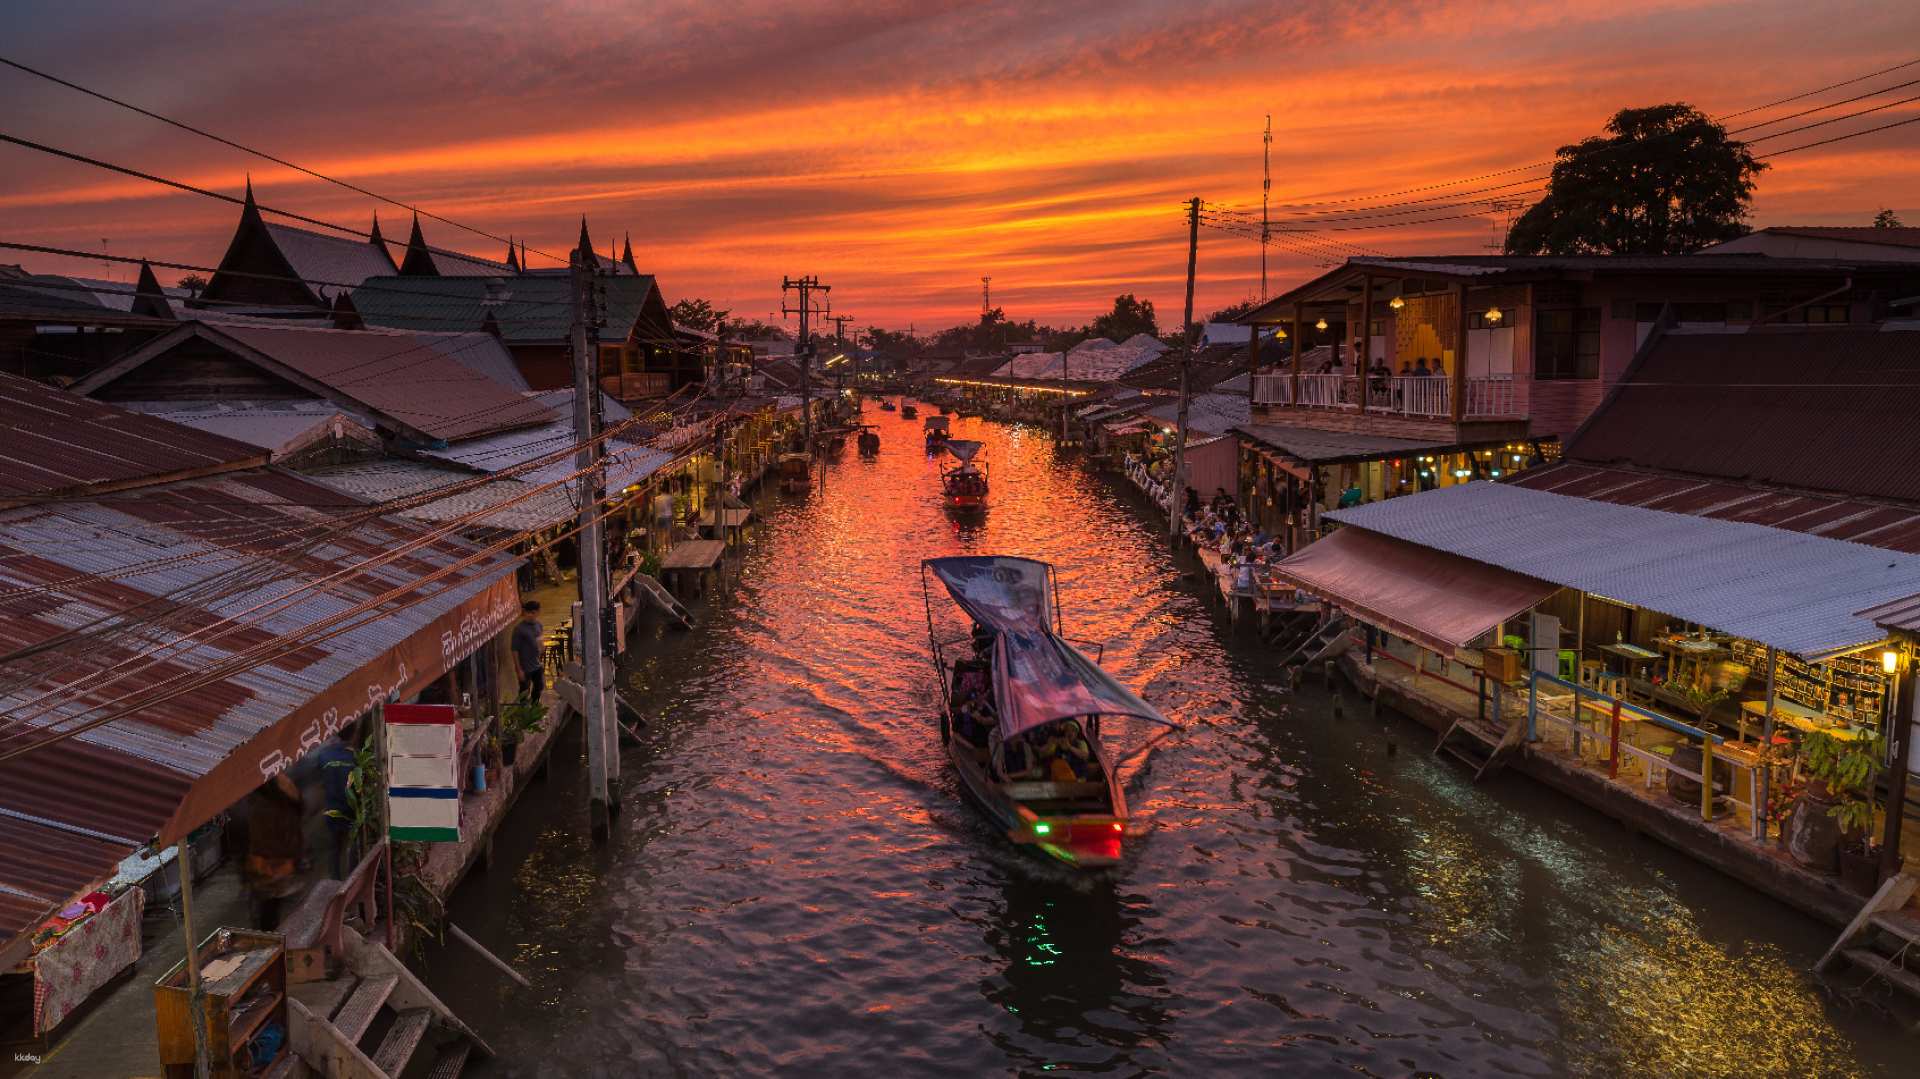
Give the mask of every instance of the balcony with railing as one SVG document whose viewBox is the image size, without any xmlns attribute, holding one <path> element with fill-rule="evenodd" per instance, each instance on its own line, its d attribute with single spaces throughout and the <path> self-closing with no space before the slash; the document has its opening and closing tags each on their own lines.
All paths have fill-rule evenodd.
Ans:
<svg viewBox="0 0 1920 1079">
<path fill-rule="evenodd" d="M 1382 379 L 1334 374 L 1301 374 L 1296 382 L 1290 371 L 1260 374 L 1253 378 L 1253 405 L 1270 410 L 1320 410 L 1358 413 L 1363 412 L 1410 419 L 1452 422 L 1454 380 L 1443 376 L 1396 376 Z M 1526 416 L 1518 401 L 1514 379 L 1509 375 L 1470 377 L 1465 380 L 1461 414 L 1463 420 L 1521 420 Z"/>
</svg>

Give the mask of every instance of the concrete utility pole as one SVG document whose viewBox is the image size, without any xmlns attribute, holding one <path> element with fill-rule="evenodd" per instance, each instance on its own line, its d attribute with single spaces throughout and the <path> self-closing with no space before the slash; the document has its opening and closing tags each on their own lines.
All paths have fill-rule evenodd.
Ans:
<svg viewBox="0 0 1920 1079">
<path fill-rule="evenodd" d="M 811 367 L 809 317 L 812 312 L 811 299 L 813 292 L 828 293 L 831 286 L 822 285 L 815 276 L 807 275 L 799 278 L 783 277 L 782 315 L 799 314 L 799 334 L 797 350 L 802 381 L 801 388 L 804 436 L 808 454 L 813 452 L 810 373 Z M 785 295 L 791 291 L 797 291 L 799 296 L 799 308 L 788 308 L 785 303 Z"/>
<path fill-rule="evenodd" d="M 579 627 L 582 661 L 582 696 L 589 775 L 590 831 L 596 843 L 607 840 L 615 796 L 611 789 L 609 751 L 612 722 L 603 688 L 608 682 L 603 619 L 606 599 L 605 558 L 602 527 L 599 519 L 601 447 L 598 441 L 598 321 L 592 251 L 576 249 L 571 265 L 573 315 L 571 336 L 575 382 L 575 438 L 580 444 L 575 463 L 581 473 L 577 481 L 580 616 Z"/>
<path fill-rule="evenodd" d="M 1189 203 L 1189 242 L 1181 355 L 1179 362 L 1179 383 L 1180 391 L 1173 471 L 1168 500 L 1171 542 L 1177 546 L 1179 540 L 1180 506 L 1185 487 L 1184 456 L 1187 440 L 1191 390 L 1191 363 L 1194 343 L 1193 314 L 1200 199 L 1194 196 Z"/>
<path fill-rule="evenodd" d="M 1272 139 L 1271 115 L 1266 116 L 1266 125 L 1263 137 L 1263 172 L 1262 217 L 1260 241 L 1261 261 L 1261 299 L 1264 303 L 1268 296 L 1267 249 L 1271 234 L 1269 222 L 1269 202 L 1271 187 L 1270 158 Z"/>
</svg>

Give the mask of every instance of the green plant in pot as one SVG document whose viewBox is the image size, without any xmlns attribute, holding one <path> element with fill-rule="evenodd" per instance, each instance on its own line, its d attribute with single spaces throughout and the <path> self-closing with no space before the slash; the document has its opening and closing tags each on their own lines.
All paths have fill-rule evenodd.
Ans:
<svg viewBox="0 0 1920 1079">
<path fill-rule="evenodd" d="M 510 767 L 516 762 L 518 745 L 527 737 L 544 729 L 547 716 L 547 708 L 537 701 L 520 700 L 508 703 L 501 709 L 499 738 L 502 764 Z"/>
<path fill-rule="evenodd" d="M 1875 813 L 1874 787 L 1885 746 L 1879 737 L 1838 738 L 1826 732 L 1813 731 L 1803 738 L 1804 770 L 1810 779 L 1788 823 L 1788 849 L 1799 864 L 1826 872 L 1842 871 L 1856 890 L 1871 891 L 1875 864 L 1871 834 Z"/>
<path fill-rule="evenodd" d="M 327 816 L 346 821 L 348 825 L 349 866 L 356 864 L 361 852 L 367 849 L 380 826 L 380 815 L 385 793 L 381 759 L 369 738 L 366 743 L 354 749 L 352 762 L 338 761 L 327 764 L 327 768 L 343 768 L 348 770 L 346 789 L 347 810 L 332 809 L 326 810 Z"/>
</svg>

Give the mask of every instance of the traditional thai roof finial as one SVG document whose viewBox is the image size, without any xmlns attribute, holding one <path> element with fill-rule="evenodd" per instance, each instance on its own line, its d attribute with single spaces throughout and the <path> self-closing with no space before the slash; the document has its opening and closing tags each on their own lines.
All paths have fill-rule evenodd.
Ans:
<svg viewBox="0 0 1920 1079">
<path fill-rule="evenodd" d="M 431 253 L 426 246 L 417 211 L 413 217 L 406 255 L 399 271 L 402 276 L 438 276 L 439 272 Z"/>
<path fill-rule="evenodd" d="M 144 258 L 141 263 L 136 289 L 136 294 L 131 307 L 131 314 L 172 320 L 178 318 L 150 265 Z"/>
<path fill-rule="evenodd" d="M 506 265 L 517 274 L 521 269 L 513 238 L 510 235 L 507 245 Z"/>
<path fill-rule="evenodd" d="M 636 275 L 638 274 L 631 245 L 630 233 L 626 233 L 624 239 L 624 245 L 620 260 Z"/>
<path fill-rule="evenodd" d="M 583 214 L 579 239 L 574 253 L 582 259 L 598 259 L 591 242 L 586 219 Z"/>
<path fill-rule="evenodd" d="M 373 213 L 371 229 L 369 231 L 369 242 L 384 250 L 385 242 L 381 232 L 377 209 Z"/>
</svg>

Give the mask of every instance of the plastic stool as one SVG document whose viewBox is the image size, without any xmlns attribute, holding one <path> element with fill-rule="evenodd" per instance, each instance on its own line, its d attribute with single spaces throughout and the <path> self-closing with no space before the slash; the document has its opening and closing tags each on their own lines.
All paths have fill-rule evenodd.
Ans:
<svg viewBox="0 0 1920 1079">
<path fill-rule="evenodd" d="M 1560 678 L 1571 681 L 1576 677 L 1576 654 L 1571 650 L 1558 650 L 1558 671 Z"/>
</svg>

